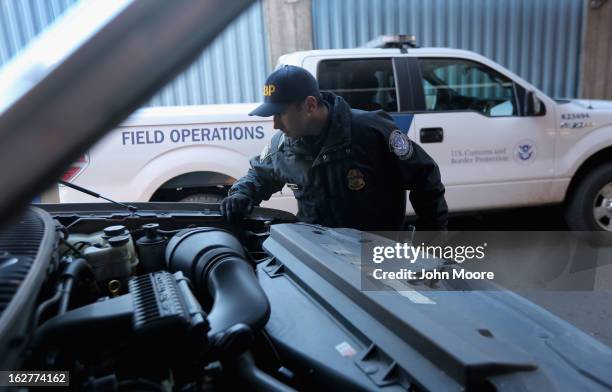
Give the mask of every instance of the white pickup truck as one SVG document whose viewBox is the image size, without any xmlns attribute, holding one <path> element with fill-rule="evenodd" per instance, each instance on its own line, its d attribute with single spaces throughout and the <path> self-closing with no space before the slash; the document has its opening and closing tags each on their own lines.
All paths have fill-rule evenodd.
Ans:
<svg viewBox="0 0 612 392">
<path fill-rule="evenodd" d="M 470 211 L 564 203 L 568 225 L 575 230 L 612 230 L 612 101 L 554 100 L 499 64 L 473 52 L 443 48 L 416 48 L 397 42 L 387 42 L 383 48 L 366 48 L 304 51 L 281 56 L 279 63 L 304 67 L 318 79 L 321 89 L 341 95 L 354 107 L 369 110 L 384 109 L 392 115 L 400 128 L 407 129 L 411 139 L 422 146 L 439 164 L 451 212 Z M 99 143 L 67 172 L 64 179 L 114 199 L 124 201 L 189 201 L 212 202 L 220 200 L 234 181 L 246 173 L 250 158 L 257 155 L 275 132 L 271 119 L 247 116 L 257 104 L 241 104 L 146 108 L 137 112 Z M 287 188 L 262 205 L 296 212 L 296 202 Z M 63 186 L 59 188 L 61 202 L 92 202 L 93 198 Z"/>
</svg>

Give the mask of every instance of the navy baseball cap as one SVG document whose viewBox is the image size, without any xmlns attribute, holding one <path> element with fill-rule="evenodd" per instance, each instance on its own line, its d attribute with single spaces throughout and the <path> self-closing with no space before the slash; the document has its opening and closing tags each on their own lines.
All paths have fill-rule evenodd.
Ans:
<svg viewBox="0 0 612 392">
<path fill-rule="evenodd" d="M 300 67 L 289 65 L 284 65 L 269 75 L 265 83 L 264 90 L 264 103 L 251 112 L 249 116 L 256 116 L 267 117 L 282 113 L 290 104 L 304 100 L 307 96 L 313 96 L 318 97 L 320 93 L 317 81 L 308 71 Z"/>
</svg>

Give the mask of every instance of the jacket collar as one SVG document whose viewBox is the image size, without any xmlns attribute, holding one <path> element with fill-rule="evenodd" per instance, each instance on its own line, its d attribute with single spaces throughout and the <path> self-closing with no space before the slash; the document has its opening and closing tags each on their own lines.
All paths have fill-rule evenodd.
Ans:
<svg viewBox="0 0 612 392">
<path fill-rule="evenodd" d="M 351 112 L 350 107 L 346 101 L 341 97 L 329 92 L 322 92 L 323 99 L 329 104 L 329 113 L 332 117 L 326 140 L 324 142 L 319 155 L 323 153 L 350 145 L 351 139 L 351 131 L 350 127 L 351 121 Z"/>
</svg>

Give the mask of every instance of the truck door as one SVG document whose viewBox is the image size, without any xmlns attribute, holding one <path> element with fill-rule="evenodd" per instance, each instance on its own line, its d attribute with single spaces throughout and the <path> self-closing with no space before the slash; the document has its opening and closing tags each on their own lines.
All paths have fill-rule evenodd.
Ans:
<svg viewBox="0 0 612 392">
<path fill-rule="evenodd" d="M 547 113 L 545 105 L 538 116 L 524 116 L 521 104 L 525 90 L 511 79 L 491 67 L 469 59 L 457 58 L 406 58 L 409 75 L 400 86 L 413 89 L 414 105 L 414 122 L 409 134 L 410 138 L 418 143 L 433 157 L 440 167 L 443 181 L 447 188 L 447 200 L 452 211 L 515 206 L 546 203 L 554 199 L 552 184 L 555 128 L 552 109 Z M 420 80 L 414 84 L 415 76 Z"/>
</svg>

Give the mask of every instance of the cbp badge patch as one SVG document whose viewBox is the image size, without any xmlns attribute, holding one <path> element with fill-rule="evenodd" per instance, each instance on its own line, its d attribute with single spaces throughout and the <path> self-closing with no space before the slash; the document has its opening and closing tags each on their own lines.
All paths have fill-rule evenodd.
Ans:
<svg viewBox="0 0 612 392">
<path fill-rule="evenodd" d="M 403 133 L 399 130 L 394 130 L 391 134 L 389 138 L 389 147 L 392 152 L 400 159 L 405 160 L 411 158 L 413 154 L 413 147 L 411 142 L 407 135 Z"/>
<path fill-rule="evenodd" d="M 348 188 L 351 190 L 356 191 L 360 190 L 364 188 L 366 184 L 362 172 L 358 169 L 352 169 L 347 172 Z"/>
</svg>

